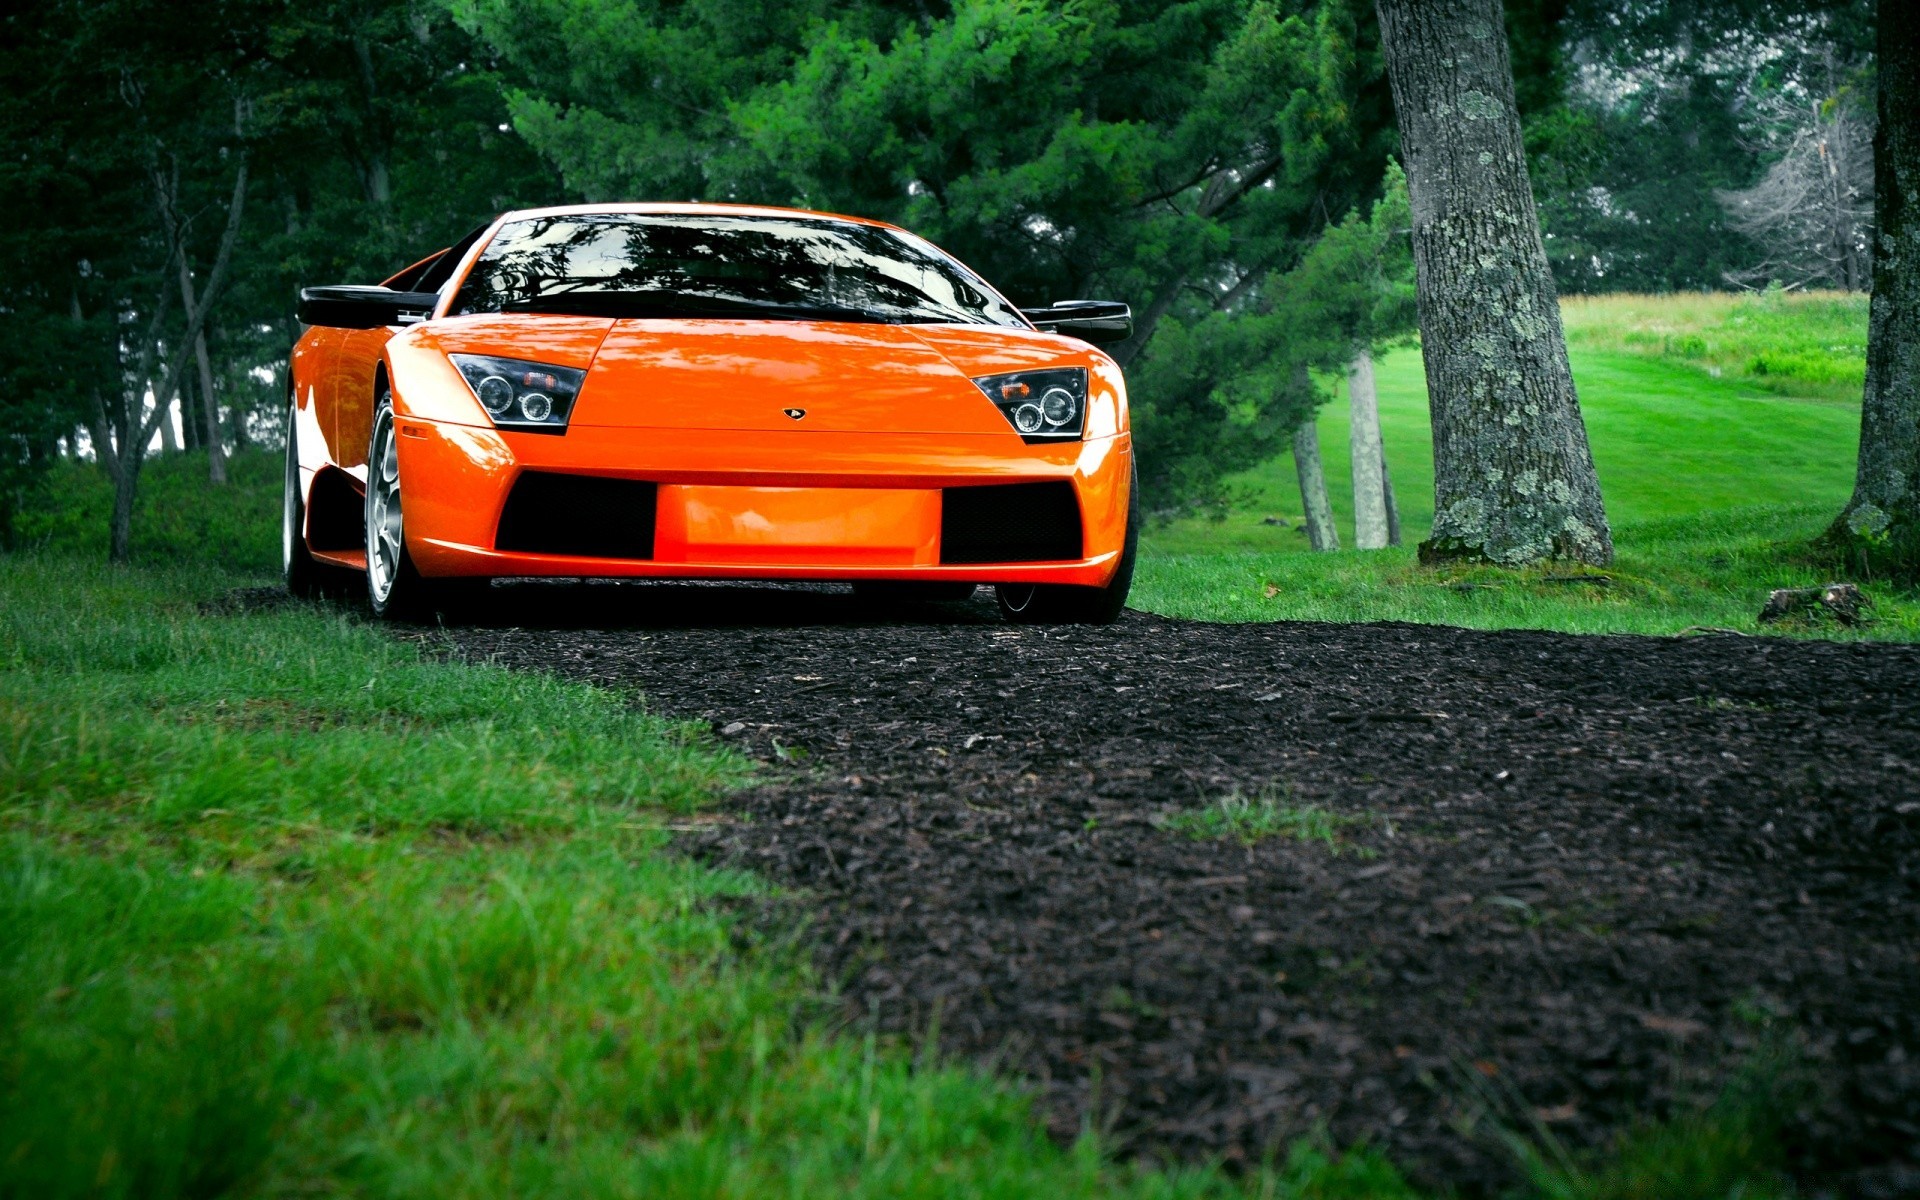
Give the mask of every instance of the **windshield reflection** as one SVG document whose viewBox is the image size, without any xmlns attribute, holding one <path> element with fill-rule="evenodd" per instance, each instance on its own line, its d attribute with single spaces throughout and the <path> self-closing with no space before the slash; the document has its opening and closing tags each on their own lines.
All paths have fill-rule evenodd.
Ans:
<svg viewBox="0 0 1920 1200">
<path fill-rule="evenodd" d="M 885 228 L 824 219 L 715 215 L 610 213 L 537 217 L 505 224 L 480 255 L 456 297 L 451 313 L 533 312 L 612 317 L 706 317 L 898 323 L 952 323 L 1026 327 L 1020 315 L 927 243 Z"/>
</svg>

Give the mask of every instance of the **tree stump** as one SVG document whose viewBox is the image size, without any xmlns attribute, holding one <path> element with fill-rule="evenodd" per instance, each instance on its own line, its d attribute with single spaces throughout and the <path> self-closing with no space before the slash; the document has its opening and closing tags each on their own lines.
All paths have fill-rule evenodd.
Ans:
<svg viewBox="0 0 1920 1200">
<path fill-rule="evenodd" d="M 1828 616 L 1846 628 L 1856 626 L 1864 619 L 1863 610 L 1871 604 L 1855 585 L 1846 583 L 1831 583 L 1820 587 L 1779 589 L 1774 590 L 1758 616 L 1759 623 L 1770 624 L 1793 619 L 1815 620 Z"/>
</svg>

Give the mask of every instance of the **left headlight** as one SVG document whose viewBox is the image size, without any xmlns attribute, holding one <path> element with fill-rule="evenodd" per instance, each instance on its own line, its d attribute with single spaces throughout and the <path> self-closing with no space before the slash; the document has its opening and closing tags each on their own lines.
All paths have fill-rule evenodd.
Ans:
<svg viewBox="0 0 1920 1200">
<path fill-rule="evenodd" d="M 585 376 L 584 370 L 511 359 L 468 354 L 450 354 L 450 359 L 496 427 L 532 432 L 563 433 Z"/>
<path fill-rule="evenodd" d="M 1062 368 L 1021 372 L 976 378 L 972 380 L 994 403 L 1028 444 L 1080 439 L 1083 433 L 1087 406 L 1088 372 L 1083 368 Z"/>
</svg>

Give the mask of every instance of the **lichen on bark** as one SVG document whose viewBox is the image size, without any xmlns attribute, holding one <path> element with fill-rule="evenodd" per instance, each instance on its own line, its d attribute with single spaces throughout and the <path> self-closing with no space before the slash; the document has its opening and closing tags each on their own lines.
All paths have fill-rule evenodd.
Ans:
<svg viewBox="0 0 1920 1200">
<path fill-rule="evenodd" d="M 1878 122 L 1874 144 L 1875 222 L 1868 347 L 1855 489 L 1848 504 L 1829 529 L 1825 540 L 1858 570 L 1920 583 L 1920 7 L 1910 4 L 1881 3 L 1877 31 Z"/>
<path fill-rule="evenodd" d="M 1432 536 L 1420 549 L 1423 562 L 1466 557 L 1515 566 L 1555 557 L 1605 565 L 1614 549 L 1568 362 L 1558 308 L 1527 176 L 1499 0 L 1377 0 L 1409 184 L 1420 318 L 1434 434 L 1436 510 Z"/>
</svg>

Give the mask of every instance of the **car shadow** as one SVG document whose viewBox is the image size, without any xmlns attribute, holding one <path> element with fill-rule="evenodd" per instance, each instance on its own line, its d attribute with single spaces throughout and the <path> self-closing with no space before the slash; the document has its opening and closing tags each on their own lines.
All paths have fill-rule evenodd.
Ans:
<svg viewBox="0 0 1920 1200">
<path fill-rule="evenodd" d="M 920 625 L 954 626 L 1003 624 L 990 587 L 981 586 L 969 601 L 921 602 L 896 598 L 879 600 L 856 596 L 850 585 L 827 583 L 620 580 L 564 581 L 511 580 L 494 582 L 482 595 L 428 621 L 395 622 L 396 627 L 591 629 L 768 628 Z M 209 614 L 236 614 L 276 610 L 301 603 L 279 587 L 238 588 L 201 606 Z M 332 611 L 371 620 L 364 593 L 349 588 L 312 601 Z"/>
<path fill-rule="evenodd" d="M 991 589 L 983 586 L 967 601 L 934 603 L 889 598 L 883 602 L 858 596 L 845 584 L 738 583 L 723 581 L 620 581 L 506 581 L 494 583 L 484 598 L 460 613 L 446 614 L 446 623 L 475 627 L 535 626 L 559 629 L 691 628 L 1002 624 Z"/>
</svg>

